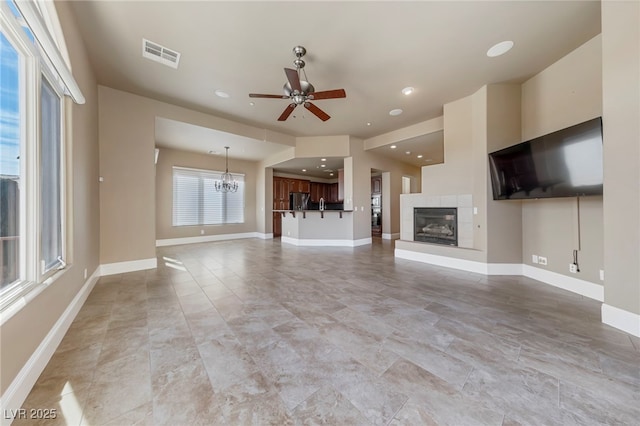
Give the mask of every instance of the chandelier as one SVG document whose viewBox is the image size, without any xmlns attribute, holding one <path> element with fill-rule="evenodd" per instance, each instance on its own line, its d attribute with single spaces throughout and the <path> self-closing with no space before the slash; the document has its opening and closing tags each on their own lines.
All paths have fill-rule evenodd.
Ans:
<svg viewBox="0 0 640 426">
<path fill-rule="evenodd" d="M 234 179 L 232 174 L 229 173 L 228 168 L 228 151 L 229 147 L 226 145 L 226 166 L 225 173 L 221 174 L 220 179 L 215 182 L 215 190 L 219 192 L 236 192 L 239 186 L 238 182 Z"/>
</svg>

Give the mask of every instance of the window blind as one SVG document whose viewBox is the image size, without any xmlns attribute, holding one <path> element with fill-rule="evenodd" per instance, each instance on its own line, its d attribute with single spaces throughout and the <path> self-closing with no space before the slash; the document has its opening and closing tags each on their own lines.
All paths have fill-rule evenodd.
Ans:
<svg viewBox="0 0 640 426">
<path fill-rule="evenodd" d="M 222 172 L 177 167 L 173 167 L 173 226 L 187 226 L 244 223 L 244 190 L 245 186 L 244 175 L 238 174 L 233 175 L 239 186 L 238 191 L 234 193 L 216 192 L 215 187 L 215 181 L 219 180 Z"/>
</svg>

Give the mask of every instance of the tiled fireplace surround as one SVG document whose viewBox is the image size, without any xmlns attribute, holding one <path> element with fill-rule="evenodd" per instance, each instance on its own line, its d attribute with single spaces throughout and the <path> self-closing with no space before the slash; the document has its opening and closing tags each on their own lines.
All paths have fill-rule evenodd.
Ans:
<svg viewBox="0 0 640 426">
<path fill-rule="evenodd" d="M 401 215 L 402 213 L 400 239 L 406 241 L 414 241 L 414 208 L 433 207 L 457 208 L 458 232 L 458 247 L 465 248 L 474 248 L 473 233 L 473 207 L 471 194 L 446 195 L 405 194 L 401 196 Z"/>
</svg>

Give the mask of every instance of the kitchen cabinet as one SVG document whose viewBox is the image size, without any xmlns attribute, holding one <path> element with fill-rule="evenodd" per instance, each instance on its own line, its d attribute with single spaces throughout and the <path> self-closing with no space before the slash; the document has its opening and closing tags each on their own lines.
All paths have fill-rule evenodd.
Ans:
<svg viewBox="0 0 640 426">
<path fill-rule="evenodd" d="M 338 183 L 333 183 L 335 184 L 329 184 L 329 189 L 328 200 L 333 203 L 338 202 L 339 193 L 338 189 Z"/>
<path fill-rule="evenodd" d="M 289 201 L 289 194 L 292 192 L 310 192 L 310 186 L 311 182 L 309 180 L 289 178 L 274 176 L 273 179 L 273 210 L 287 210 L 291 208 Z M 281 217 L 280 213 L 273 213 L 273 234 L 275 238 L 281 236 Z"/>
<path fill-rule="evenodd" d="M 321 197 L 324 198 L 322 192 L 323 188 L 322 188 L 324 184 L 319 183 L 315 182 L 311 182 L 310 185 L 310 200 L 315 203 L 318 203 Z"/>
</svg>

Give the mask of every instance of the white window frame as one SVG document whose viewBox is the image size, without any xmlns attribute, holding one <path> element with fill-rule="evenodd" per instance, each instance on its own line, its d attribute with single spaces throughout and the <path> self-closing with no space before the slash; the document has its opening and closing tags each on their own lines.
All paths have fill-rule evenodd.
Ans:
<svg viewBox="0 0 640 426">
<path fill-rule="evenodd" d="M 66 266 L 66 259 L 70 256 L 67 238 L 70 234 L 68 230 L 67 169 L 66 165 L 67 151 L 67 140 L 65 130 L 67 108 L 63 96 L 69 94 L 69 84 L 59 72 L 60 66 L 55 66 L 50 58 L 61 54 L 52 55 L 44 50 L 38 39 L 34 42 L 27 36 L 23 28 L 26 24 L 24 19 L 15 17 L 5 0 L 0 0 L 0 19 L 4 35 L 18 53 L 20 65 L 19 96 L 20 132 L 20 177 L 18 186 L 20 191 L 19 206 L 20 210 L 19 277 L 17 281 L 0 290 L 0 311 L 2 315 L 0 323 L 3 323 L 56 279 Z M 60 180 L 60 221 L 61 255 L 56 264 L 47 269 L 43 268 L 42 256 L 41 225 L 44 212 L 41 205 L 41 146 L 42 142 L 41 127 L 41 85 L 44 77 L 60 100 L 60 121 L 59 126 L 60 162 L 59 166 Z M 77 91 L 79 95 L 73 98 L 85 102 L 74 80 L 72 92 Z M 38 16 L 39 26 L 43 22 L 51 22 L 51 17 Z M 27 4 L 29 9 L 41 11 L 39 4 Z M 47 13 L 51 13 L 51 8 L 45 8 Z M 72 74 L 67 70 L 67 78 Z M 64 41 L 57 41 L 63 45 Z"/>
</svg>

